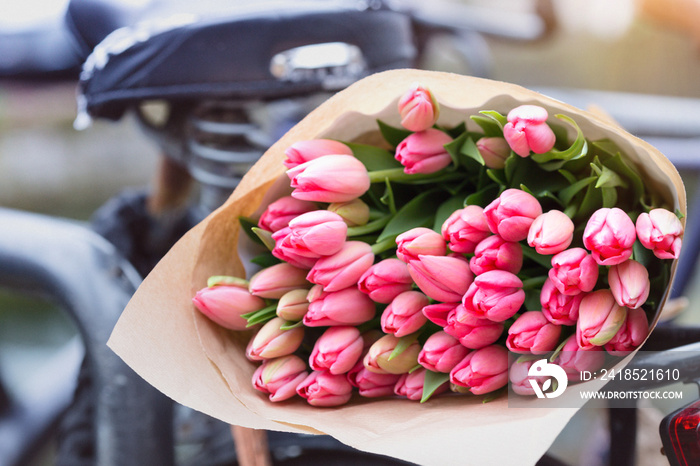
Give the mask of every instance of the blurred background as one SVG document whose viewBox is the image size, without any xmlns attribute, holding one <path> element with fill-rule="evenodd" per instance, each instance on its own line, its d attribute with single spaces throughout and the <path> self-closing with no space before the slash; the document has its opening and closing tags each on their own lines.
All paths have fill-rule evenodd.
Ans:
<svg viewBox="0 0 700 466">
<path fill-rule="evenodd" d="M 26 0 L 22 2 L 0 1 L 0 202 L 0 206 L 50 214 L 85 222 L 101 204 L 127 187 L 148 186 L 157 163 L 158 148 L 147 140 L 129 116 L 117 122 L 96 121 L 84 131 L 75 131 L 77 67 L 70 54 L 60 47 L 62 38 L 61 24 L 66 4 L 65 0 Z M 538 89 L 558 88 L 643 94 L 677 98 L 678 105 L 696 105 L 700 95 L 700 0 L 554 0 L 546 2 L 511 0 L 455 0 L 447 2 L 427 2 L 436 13 L 466 4 L 476 7 L 485 24 L 498 23 L 515 11 L 540 11 L 552 27 L 541 39 L 524 41 L 483 35 L 471 38 L 468 64 L 464 59 L 465 53 L 451 41 L 438 37 L 430 42 L 422 67 L 465 74 L 477 74 Z M 74 339 L 75 331 L 70 322 L 50 305 L 0 292 L 0 374 L 9 381 L 8 392 L 29 390 L 34 381 L 29 375 L 47 364 L 46 355 Z M 591 427 L 599 418 L 585 409 L 576 423 L 557 440 L 555 452 L 577 464 L 596 464 L 580 450 L 597 442 Z M 639 464 L 658 464 L 660 442 L 654 437 L 660 416 L 655 409 L 642 410 L 642 416 L 648 416 L 652 431 L 643 432 L 649 439 L 639 443 L 654 453 L 640 456 Z M 611 107 L 615 99 L 591 100 L 588 93 L 573 105 L 597 105 L 611 113 L 635 110 Z M 696 187 L 695 172 L 680 165 L 690 198 Z M 56 67 L 39 76 L 31 71 L 38 62 L 51 59 Z M 688 322 L 700 321 L 700 306 L 691 306 L 680 318 Z M 36 464 L 51 464 L 51 445 L 35 459 Z M 690 160 L 700 156 L 700 148 L 684 154 Z M 513 29 L 526 28 L 525 24 L 513 24 Z M 661 410 L 671 411 L 672 406 L 661 406 Z M 695 303 L 700 296 L 688 296 Z M 579 437 L 585 431 L 588 439 Z"/>
</svg>

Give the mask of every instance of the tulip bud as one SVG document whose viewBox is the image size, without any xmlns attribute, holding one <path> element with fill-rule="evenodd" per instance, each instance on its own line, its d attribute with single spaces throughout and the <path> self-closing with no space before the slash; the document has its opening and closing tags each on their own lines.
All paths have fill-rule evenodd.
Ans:
<svg viewBox="0 0 700 466">
<path fill-rule="evenodd" d="M 452 158 L 444 146 L 452 141 L 451 137 L 442 131 L 435 129 L 428 129 L 423 131 L 414 133 L 406 137 L 397 147 L 395 157 L 404 167 L 405 174 L 427 174 L 434 173 L 446 167 L 452 163 Z"/>
<path fill-rule="evenodd" d="M 552 257 L 551 261 L 552 267 L 548 273 L 549 278 L 560 293 L 571 296 L 584 292 L 592 291 L 596 284 L 599 274 L 599 269 L 595 260 L 582 248 L 571 248 Z"/>
<path fill-rule="evenodd" d="M 421 349 L 420 343 L 414 341 L 401 352 L 393 357 L 391 355 L 401 340 L 393 335 L 385 335 L 374 343 L 370 348 L 364 359 L 364 365 L 369 371 L 377 373 L 402 374 L 407 373 L 418 364 L 417 359 Z"/>
<path fill-rule="evenodd" d="M 358 159 L 349 155 L 327 155 L 304 163 L 288 170 L 287 173 L 291 180 L 291 186 L 294 190 L 291 195 L 298 199 L 310 201 L 331 203 L 336 202 L 346 202 L 362 196 L 370 187 L 370 179 L 366 168 Z"/>
<path fill-rule="evenodd" d="M 358 282 L 358 287 L 360 291 L 366 294 L 374 301 L 380 303 L 389 303 L 402 292 L 411 290 L 413 280 L 410 275 L 406 264 L 398 259 L 385 259 L 370 267 L 360 278 Z"/>
<path fill-rule="evenodd" d="M 555 135 L 551 128 L 547 125 L 548 112 L 543 108 L 535 105 L 522 105 L 511 110 L 507 116 L 508 123 L 503 128 L 504 137 L 515 153 L 522 157 L 530 156 L 530 152 L 538 153 L 544 153 L 549 151 L 553 148 L 556 141 Z"/>
<path fill-rule="evenodd" d="M 587 293 L 579 293 L 575 295 L 565 295 L 559 291 L 551 279 L 547 279 L 544 284 L 540 296 L 541 310 L 548 321 L 558 325 L 575 325 L 578 319 L 580 302 Z"/>
<path fill-rule="evenodd" d="M 358 388 L 359 394 L 364 397 L 374 398 L 394 395 L 394 388 L 401 375 L 397 374 L 382 374 L 371 372 L 365 368 L 361 360 L 347 374 L 347 378 L 352 386 Z"/>
<path fill-rule="evenodd" d="M 469 351 L 466 347 L 462 346 L 456 338 L 443 331 L 439 331 L 428 338 L 424 344 L 422 349 L 418 357 L 418 363 L 427 369 L 436 372 L 449 373 L 454 367 L 458 363 L 466 356 Z"/>
<path fill-rule="evenodd" d="M 327 370 L 333 374 L 343 374 L 349 371 L 357 362 L 361 356 L 363 347 L 363 341 L 358 328 L 347 326 L 329 327 L 318 339 L 315 344 L 309 360 L 309 364 L 313 370 L 322 371 Z"/>
<path fill-rule="evenodd" d="M 641 213 L 637 219 L 636 226 L 636 233 L 641 243 L 644 247 L 653 251 L 656 257 L 663 259 L 678 259 L 682 243 L 683 229 L 682 223 L 674 213 L 662 208 L 652 209 L 649 213 Z"/>
<path fill-rule="evenodd" d="M 598 290 L 586 295 L 580 303 L 579 312 L 579 319 L 577 323 L 576 336 L 579 347 L 585 350 L 591 349 L 595 346 L 603 346 L 613 338 L 625 322 L 627 314 L 627 309 L 617 304 L 610 290 Z"/>
<path fill-rule="evenodd" d="M 444 256 L 446 253 L 446 245 L 441 235 L 430 229 L 422 227 L 418 227 L 407 231 L 397 236 L 396 240 L 397 248 L 397 257 L 401 260 L 407 263 L 412 260 L 418 259 L 418 255 L 425 255 Z"/>
<path fill-rule="evenodd" d="M 492 392 L 505 386 L 508 382 L 508 353 L 506 349 L 499 345 L 491 345 L 471 352 L 460 362 L 454 367 L 450 373 L 450 382 L 456 385 L 469 388 L 471 392 L 476 395 L 480 395 Z"/>
<path fill-rule="evenodd" d="M 288 168 L 293 168 L 299 165 L 326 155 L 347 155 L 352 156 L 353 154 L 350 148 L 346 145 L 338 141 L 326 139 L 318 139 L 316 140 L 298 141 L 290 146 L 285 152 L 287 158 L 283 163 Z"/>
<path fill-rule="evenodd" d="M 250 360 L 256 361 L 275 358 L 288 355 L 297 350 L 301 344 L 304 334 L 304 327 L 297 327 L 285 330 L 280 329 L 287 323 L 282 318 L 275 317 L 263 325 L 258 332 L 253 338 L 247 348 L 246 355 Z"/>
<path fill-rule="evenodd" d="M 550 378 L 547 376 L 529 376 L 530 367 L 538 360 L 534 359 L 520 361 L 516 360 L 510 367 L 508 375 L 510 382 L 510 386 L 514 393 L 524 396 L 530 396 L 535 395 L 534 389 L 529 380 L 535 380 L 540 387 Z"/>
<path fill-rule="evenodd" d="M 285 196 L 269 204 L 259 219 L 258 226 L 263 229 L 271 232 L 275 232 L 287 226 L 292 219 L 304 213 L 318 209 L 314 203 L 297 199 L 290 196 Z"/>
<path fill-rule="evenodd" d="M 511 351 L 515 353 L 526 354 L 544 354 L 553 350 L 557 347 L 561 333 L 561 326 L 550 323 L 541 311 L 528 311 L 519 316 L 508 330 L 508 336 L 506 342 L 506 347 Z"/>
<path fill-rule="evenodd" d="M 423 397 L 426 371 L 423 367 L 411 372 L 401 375 L 394 388 L 394 393 L 399 396 L 403 396 L 413 401 L 421 401 Z M 448 381 L 442 384 L 433 392 L 431 396 L 434 396 L 448 391 L 449 387 Z"/>
<path fill-rule="evenodd" d="M 645 312 L 641 309 L 629 309 L 627 312 L 627 318 L 624 324 L 608 343 L 604 344 L 607 352 L 614 356 L 625 356 L 638 347 L 643 343 L 649 333 L 649 324 Z"/>
<path fill-rule="evenodd" d="M 376 311 L 375 303 L 354 287 L 334 292 L 319 291 L 313 288 L 307 297 L 310 303 L 306 314 L 303 319 L 304 325 L 311 327 L 345 325 L 355 326 L 371 320 L 374 316 Z"/>
<path fill-rule="evenodd" d="M 407 291 L 397 296 L 384 310 L 381 317 L 381 326 L 383 331 L 388 334 L 392 334 L 398 337 L 402 337 L 418 331 L 427 321 L 427 319 L 422 312 L 423 308 L 429 304 L 429 300 L 424 294 L 417 291 Z"/>
<path fill-rule="evenodd" d="M 291 229 L 287 226 L 273 233 L 270 237 L 274 240 L 275 244 L 271 252 L 273 256 L 297 268 L 309 270 L 316 262 L 320 256 L 312 253 L 305 248 L 299 246 L 295 246 Z"/>
<path fill-rule="evenodd" d="M 496 199 L 485 208 L 484 211 L 489 229 L 495 234 L 497 234 L 507 241 L 517 242 L 526 239 L 528 235 L 530 227 L 536 218 L 542 214 L 542 209 L 536 198 L 527 192 L 517 189 L 507 189 Z"/>
<path fill-rule="evenodd" d="M 473 253 L 477 245 L 491 235 L 483 211 L 482 207 L 475 205 L 469 205 L 464 208 L 453 212 L 443 224 L 441 229 L 441 233 L 445 241 L 449 242 L 450 250 L 457 253 Z"/>
<path fill-rule="evenodd" d="M 307 289 L 312 286 L 306 279 L 306 271 L 298 268 L 286 263 L 280 263 L 261 270 L 251 277 L 249 285 L 249 289 L 252 294 L 263 298 L 276 299 L 280 298 L 289 291 L 301 288 Z"/>
<path fill-rule="evenodd" d="M 605 361 L 605 353 L 600 346 L 596 346 L 589 350 L 584 350 L 579 348 L 575 335 L 571 335 L 567 340 L 562 349 L 553 362 L 560 366 L 567 373 L 567 378 L 571 381 L 581 381 L 581 374 L 583 371 L 594 372 L 601 368 Z"/>
<path fill-rule="evenodd" d="M 495 322 L 503 322 L 517 313 L 525 300 L 525 294 L 522 281 L 512 273 L 500 270 L 492 270 L 476 277 L 463 298 L 462 302 L 466 311 L 479 318 L 486 318 Z"/>
<path fill-rule="evenodd" d="M 401 125 L 410 131 L 416 132 L 425 130 L 433 126 L 437 120 L 439 115 L 439 104 L 428 89 L 418 84 L 414 84 L 409 91 L 402 96 L 398 104 L 398 108 L 401 118 Z"/>
<path fill-rule="evenodd" d="M 491 270 L 503 270 L 515 274 L 519 272 L 522 266 L 523 260 L 523 253 L 520 243 L 507 241 L 497 235 L 492 235 L 480 242 L 476 247 L 474 251 L 474 255 L 470 260 L 470 268 L 476 275 L 480 275 Z"/>
<path fill-rule="evenodd" d="M 331 292 L 340 290 L 351 286 L 355 286 L 360 278 L 374 262 L 374 255 L 370 246 L 366 243 L 358 241 L 347 241 L 339 251 L 332 255 L 322 257 L 316 262 L 307 275 L 307 280 L 313 283 L 318 284 L 323 286 L 325 291 Z"/>
<path fill-rule="evenodd" d="M 638 308 L 646 302 L 650 291 L 650 283 L 648 271 L 642 264 L 630 259 L 622 263 L 610 267 L 608 278 L 609 286 L 616 301 L 619 305 L 634 309 Z"/>
<path fill-rule="evenodd" d="M 598 210 L 589 218 L 583 234 L 583 244 L 591 253 L 596 262 L 600 265 L 613 265 L 621 263 L 628 259 L 632 253 L 632 247 L 636 238 L 635 225 L 627 214 L 620 209 L 616 208 L 602 208 Z"/>
<path fill-rule="evenodd" d="M 426 318 L 440 327 L 444 327 L 448 325 L 448 317 L 453 310 L 460 304 L 458 303 L 435 303 L 424 307 L 422 311 Z M 455 337 L 459 338 L 456 334 Z"/>
<path fill-rule="evenodd" d="M 331 255 L 339 251 L 345 243 L 347 232 L 347 226 L 341 217 L 334 213 L 323 210 L 319 210 L 311 212 L 305 213 L 290 221 L 289 226 L 291 233 L 291 245 L 300 251 L 300 254 L 308 254 L 309 257 Z"/>
<path fill-rule="evenodd" d="M 297 393 L 311 405 L 319 407 L 326 407 L 343 405 L 349 401 L 352 395 L 352 387 L 343 373 L 335 375 L 328 372 L 324 372 L 312 371 L 301 383 L 297 388 Z"/>
<path fill-rule="evenodd" d="M 573 239 L 574 225 L 572 221 L 567 215 L 560 211 L 556 210 L 551 210 L 537 217 L 530 227 L 528 234 L 527 241 L 530 246 L 535 248 L 538 253 L 545 255 L 556 254 L 565 250 L 571 243 Z"/>
<path fill-rule="evenodd" d="M 264 393 L 269 394 L 270 401 L 276 402 L 286 400 L 297 394 L 296 391 L 297 386 L 305 379 L 307 375 L 305 362 L 297 356 L 293 355 L 289 355 L 283 357 L 266 360 L 256 370 L 253 377 L 253 384 L 256 389 Z"/>
<path fill-rule="evenodd" d="M 497 342 L 503 332 L 504 328 L 504 324 L 500 322 L 494 322 L 488 319 L 477 317 L 467 311 L 461 303 L 450 314 L 447 319 L 447 325 L 443 327 L 445 332 L 451 335 L 459 340 L 460 344 L 470 349 L 479 349 L 490 345 Z"/>
<path fill-rule="evenodd" d="M 341 216 L 347 225 L 350 227 L 360 226 L 368 223 L 370 215 L 370 210 L 368 205 L 360 199 L 356 199 L 345 202 L 332 203 L 328 206 L 328 210 Z"/>
<path fill-rule="evenodd" d="M 483 137 L 476 141 L 476 146 L 485 163 L 488 168 L 497 169 L 501 169 L 505 167 L 505 161 L 510 155 L 511 149 L 506 140 L 500 137 Z"/>
<path fill-rule="evenodd" d="M 444 302 L 459 302 L 473 280 L 473 275 L 465 258 L 460 257 L 420 255 L 418 260 L 412 260 L 408 265 L 409 273 L 421 291 L 434 300 Z"/>
<path fill-rule="evenodd" d="M 307 300 L 308 289 L 295 289 L 284 294 L 278 301 L 276 313 L 278 317 L 290 322 L 297 322 L 303 319 L 304 316 L 308 310 L 309 303 Z"/>
<path fill-rule="evenodd" d="M 264 300 L 251 294 L 247 289 L 236 286 L 214 286 L 199 290 L 192 299 L 193 303 L 197 309 L 214 322 L 223 327 L 233 330 L 245 330 L 248 322 L 241 315 L 263 309 L 266 306 Z"/>
</svg>

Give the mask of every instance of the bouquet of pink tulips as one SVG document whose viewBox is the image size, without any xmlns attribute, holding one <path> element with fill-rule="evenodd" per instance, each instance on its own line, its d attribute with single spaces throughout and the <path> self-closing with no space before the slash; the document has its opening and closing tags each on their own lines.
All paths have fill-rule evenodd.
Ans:
<svg viewBox="0 0 700 466">
<path fill-rule="evenodd" d="M 330 98 L 277 141 L 248 173 L 226 203 L 184 236 L 145 280 L 121 316 L 108 345 L 150 383 L 180 403 L 238 426 L 330 435 L 353 447 L 427 465 L 462 464 L 535 464 L 576 410 L 547 405 L 532 409 L 511 409 L 501 386 L 526 394 L 529 368 L 535 359 L 555 360 L 573 377 L 639 347 L 654 327 L 669 290 L 682 235 L 685 192 L 676 169 L 660 152 L 605 119 L 514 85 L 445 73 L 400 69 L 369 76 Z M 569 384 L 565 394 L 574 396 L 595 383 Z M 538 399 L 519 397 L 528 406 Z"/>
<path fill-rule="evenodd" d="M 646 188 L 641 175 L 619 147 L 609 140 L 588 140 L 573 117 L 560 113 L 553 120 L 543 106 L 524 104 L 500 112 L 487 108 L 463 115 L 464 123 L 442 126 L 439 103 L 428 88 L 416 83 L 402 94 L 395 110 L 400 117 L 400 127 L 376 120 L 381 139 L 373 144 L 329 139 L 301 140 L 286 148 L 284 163 L 291 193 L 271 201 L 257 219 L 240 217 L 244 231 L 261 247 L 251 262 L 261 268 L 248 279 L 214 275 L 193 299 L 197 309 L 220 325 L 239 332 L 254 327 L 245 355 L 258 366 L 251 383 L 274 402 L 300 396 L 316 407 L 346 404 L 355 392 L 364 397 L 398 396 L 422 401 L 444 392 L 490 394 L 506 386 L 509 379 L 516 394 L 535 394 L 526 377 L 534 355 L 547 355 L 577 380 L 581 370 L 598 371 L 604 364 L 606 355 L 624 356 L 643 343 L 669 281 L 672 260 L 678 258 L 684 228 L 678 215 Z M 527 356 L 513 360 L 508 353 Z"/>
</svg>

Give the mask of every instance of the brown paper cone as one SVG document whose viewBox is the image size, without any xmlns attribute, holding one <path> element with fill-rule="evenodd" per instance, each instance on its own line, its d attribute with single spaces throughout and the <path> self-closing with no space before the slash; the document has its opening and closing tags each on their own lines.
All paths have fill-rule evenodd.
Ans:
<svg viewBox="0 0 700 466">
<path fill-rule="evenodd" d="M 416 81 L 430 88 L 441 105 L 440 123 L 446 125 L 468 121 L 468 116 L 486 108 L 504 112 L 525 102 L 545 106 L 551 115 L 563 113 L 573 117 L 589 139 L 611 138 L 643 174 L 648 187 L 658 192 L 671 207 L 685 213 L 686 200 L 682 181 L 672 164 L 657 150 L 608 121 L 568 105 L 514 85 L 452 74 L 400 69 L 370 76 L 329 99 L 272 146 L 251 170 L 227 202 L 179 241 L 139 288 L 113 332 L 108 345 L 151 384 L 180 403 L 235 425 L 257 428 L 329 434 L 354 447 L 423 464 L 535 464 L 577 409 L 509 409 L 505 396 L 485 404 L 477 397 L 439 397 L 422 404 L 396 399 L 370 400 L 354 399 L 347 406 L 329 409 L 312 408 L 299 399 L 277 404 L 270 403 L 264 395 L 253 390 L 250 380 L 256 367 L 243 357 L 247 336 L 221 329 L 194 311 L 191 301 L 195 291 L 205 286 L 209 275 L 246 275 L 237 253 L 239 238 L 238 215 L 250 215 L 275 198 L 268 192 L 284 173 L 284 150 L 296 141 L 327 137 L 345 140 L 370 139 L 377 134 L 375 119 L 378 115 L 389 124 L 399 125 L 396 105 L 400 95 Z M 566 390 L 574 394 L 583 387 L 596 389 L 592 384 L 579 384 Z"/>
</svg>

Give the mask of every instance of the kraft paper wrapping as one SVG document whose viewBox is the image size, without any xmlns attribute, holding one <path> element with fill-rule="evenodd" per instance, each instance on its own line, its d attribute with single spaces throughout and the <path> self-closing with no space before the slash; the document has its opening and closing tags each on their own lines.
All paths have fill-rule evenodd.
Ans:
<svg viewBox="0 0 700 466">
<path fill-rule="evenodd" d="M 278 180 L 284 175 L 284 150 L 294 142 L 322 137 L 369 141 L 377 135 L 375 119 L 378 115 L 389 124 L 399 126 L 396 102 L 415 81 L 429 87 L 441 104 L 440 124 L 448 125 L 470 120 L 467 116 L 485 108 L 505 112 L 519 104 L 532 103 L 546 107 L 551 116 L 561 112 L 573 117 L 590 140 L 607 137 L 614 141 L 643 174 L 646 185 L 661 194 L 671 208 L 686 212 L 685 188 L 674 166 L 656 149 L 607 120 L 515 85 L 446 73 L 399 69 L 374 75 L 360 81 L 326 101 L 275 143 L 250 171 L 226 203 L 185 235 L 145 280 L 125 310 L 110 339 L 109 346 L 143 378 L 174 400 L 231 424 L 262 429 L 328 434 L 353 447 L 426 465 L 473 464 L 534 464 L 545 452 L 575 412 L 577 408 L 509 408 L 506 396 L 484 404 L 480 398 L 467 396 L 439 397 L 422 404 L 402 399 L 353 399 L 348 405 L 335 408 L 313 408 L 299 398 L 275 404 L 251 387 L 251 378 L 256 366 L 245 359 L 244 350 L 250 335 L 223 330 L 196 312 L 190 301 L 196 291 L 205 286 L 208 276 L 225 274 L 246 276 L 243 264 L 236 251 L 239 240 L 238 215 L 250 216 L 275 198 L 270 194 L 280 189 Z M 596 390 L 595 382 L 569 386 L 566 395 L 574 396 L 583 387 Z"/>
</svg>

